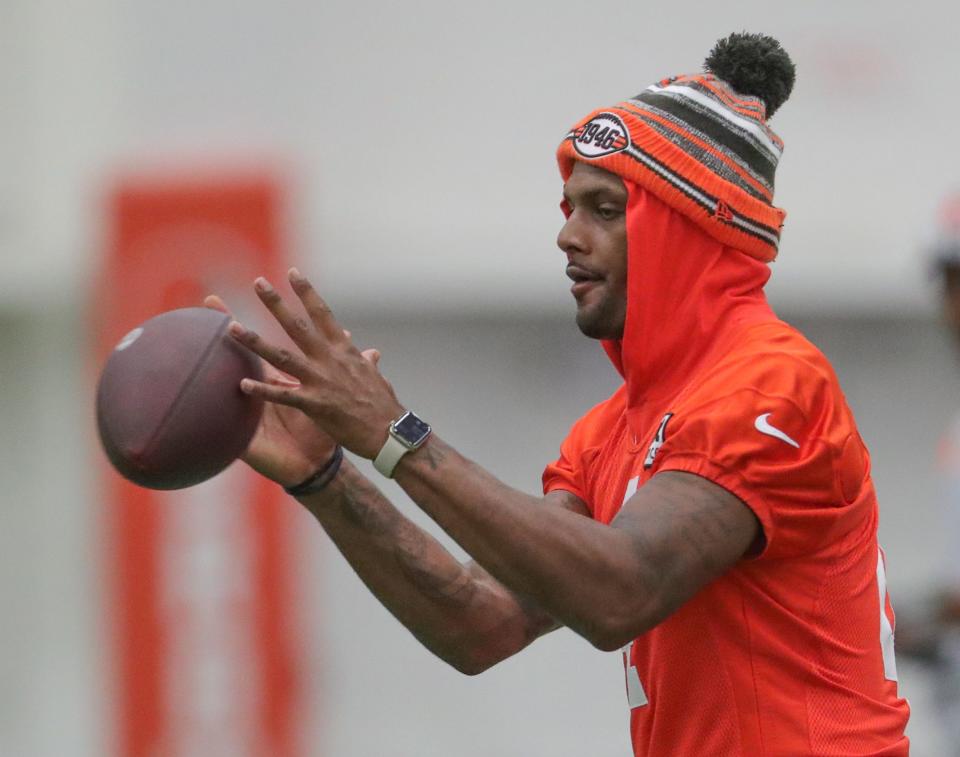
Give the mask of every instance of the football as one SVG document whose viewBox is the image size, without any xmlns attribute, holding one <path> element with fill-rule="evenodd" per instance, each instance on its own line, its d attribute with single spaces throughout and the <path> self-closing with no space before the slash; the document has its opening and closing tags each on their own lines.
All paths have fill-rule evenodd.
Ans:
<svg viewBox="0 0 960 757">
<path fill-rule="evenodd" d="M 226 329 L 232 318 L 223 313 L 205 308 L 185 308 L 162 313 L 132 330 L 115 346 L 102 371 L 97 387 L 96 413 L 99 436 L 109 460 L 122 476 L 143 487 L 166 490 L 185 488 L 199 483 L 219 473 L 244 452 L 257 428 L 263 409 L 263 402 L 242 393 L 238 385 L 243 377 L 262 379 L 263 372 L 259 358 L 229 336 Z"/>
</svg>

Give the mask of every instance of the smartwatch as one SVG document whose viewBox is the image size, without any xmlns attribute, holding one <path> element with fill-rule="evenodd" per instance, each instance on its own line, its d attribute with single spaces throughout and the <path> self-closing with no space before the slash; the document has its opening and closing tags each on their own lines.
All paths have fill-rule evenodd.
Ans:
<svg viewBox="0 0 960 757">
<path fill-rule="evenodd" d="M 411 411 L 407 411 L 389 425 L 387 440 L 373 461 L 374 466 L 378 472 L 388 478 L 392 478 L 394 470 L 402 457 L 409 452 L 418 448 L 424 443 L 431 433 L 432 427 Z"/>
</svg>

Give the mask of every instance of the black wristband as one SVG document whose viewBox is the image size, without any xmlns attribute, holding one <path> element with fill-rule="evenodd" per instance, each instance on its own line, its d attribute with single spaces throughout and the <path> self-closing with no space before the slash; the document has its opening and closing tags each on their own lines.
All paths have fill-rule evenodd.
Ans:
<svg viewBox="0 0 960 757">
<path fill-rule="evenodd" d="M 343 460 L 343 448 L 338 444 L 329 462 L 301 483 L 288 487 L 284 487 L 285 492 L 291 496 L 298 497 L 318 492 L 325 488 L 336 476 Z"/>
</svg>

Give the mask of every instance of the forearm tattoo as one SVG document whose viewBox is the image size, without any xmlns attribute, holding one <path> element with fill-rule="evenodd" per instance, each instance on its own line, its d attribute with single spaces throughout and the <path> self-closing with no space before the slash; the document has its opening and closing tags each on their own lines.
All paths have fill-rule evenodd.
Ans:
<svg viewBox="0 0 960 757">
<path fill-rule="evenodd" d="M 386 501 L 378 490 L 364 478 L 357 476 L 355 481 L 343 487 L 338 496 L 340 511 L 348 522 L 373 536 L 379 536 L 390 533 L 403 518 Z"/>
<path fill-rule="evenodd" d="M 435 443 L 428 443 L 422 450 L 422 459 L 431 469 L 435 471 L 439 469 L 447 457 L 446 453 Z"/>
<path fill-rule="evenodd" d="M 392 554 L 400 571 L 412 585 L 427 597 L 455 606 L 467 606 L 477 591 L 476 583 L 463 565 L 450 556 L 442 547 L 418 527 L 403 517 L 372 483 L 360 475 L 356 475 L 343 485 L 337 496 L 339 510 L 347 522 L 374 538 L 384 537 L 392 543 Z M 434 460 L 442 460 L 444 456 L 441 451 L 435 450 Z"/>
<path fill-rule="evenodd" d="M 398 566 L 405 577 L 425 595 L 446 604 L 458 607 L 469 606 L 477 590 L 477 585 L 464 566 L 454 560 L 434 542 L 416 527 L 408 527 L 399 535 L 393 550 Z M 431 558 L 439 557 L 440 561 Z M 442 560 L 446 565 L 439 564 Z"/>
</svg>

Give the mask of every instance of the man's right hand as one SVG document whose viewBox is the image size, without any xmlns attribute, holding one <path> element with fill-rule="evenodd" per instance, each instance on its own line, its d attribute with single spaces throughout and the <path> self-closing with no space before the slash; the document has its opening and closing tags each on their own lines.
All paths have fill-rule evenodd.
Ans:
<svg viewBox="0 0 960 757">
<path fill-rule="evenodd" d="M 283 486 L 293 486 L 307 479 L 330 460 L 337 445 L 313 420 L 296 408 L 265 401 L 261 422 L 242 458 L 249 465 L 259 473 Z M 298 382 L 262 360 L 266 382 L 278 386 L 296 387 Z M 221 298 L 211 294 L 203 301 L 206 307 L 231 315 L 230 311 Z M 362 352 L 364 357 L 375 365 L 379 362 L 379 351 L 371 349 Z"/>
</svg>

